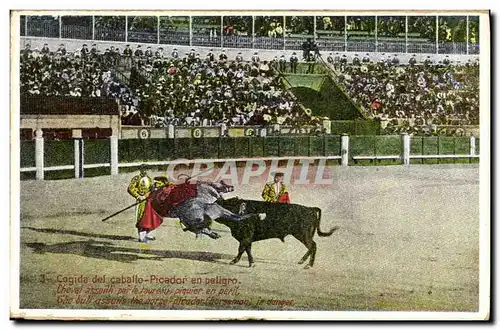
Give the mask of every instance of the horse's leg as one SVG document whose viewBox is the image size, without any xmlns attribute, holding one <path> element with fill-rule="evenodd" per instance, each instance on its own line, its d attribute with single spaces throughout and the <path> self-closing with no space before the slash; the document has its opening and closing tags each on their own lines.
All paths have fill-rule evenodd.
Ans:
<svg viewBox="0 0 500 330">
<path fill-rule="evenodd" d="M 201 230 L 205 227 L 205 216 L 203 208 L 191 202 L 187 202 L 180 205 L 176 208 L 175 213 L 178 217 L 180 221 L 186 228 L 182 229 L 185 231 L 190 231 L 196 234 L 199 234 Z"/>
<path fill-rule="evenodd" d="M 210 227 L 212 223 L 212 219 L 207 215 L 205 213 L 203 223 L 201 226 L 203 227 L 200 229 L 200 233 L 203 234 L 204 234 L 214 239 L 217 239 L 221 237 L 220 235 L 213 231 L 212 230 Z"/>
<path fill-rule="evenodd" d="M 221 237 L 220 235 L 210 229 L 205 227 L 206 228 L 202 228 L 198 233 L 200 234 L 204 234 L 208 236 L 213 239 L 217 239 Z"/>
</svg>

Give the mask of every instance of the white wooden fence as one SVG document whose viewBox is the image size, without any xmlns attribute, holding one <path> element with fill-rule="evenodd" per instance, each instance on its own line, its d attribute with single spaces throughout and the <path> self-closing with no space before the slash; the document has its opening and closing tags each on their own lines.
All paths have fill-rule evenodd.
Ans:
<svg viewBox="0 0 500 330">
<path fill-rule="evenodd" d="M 84 140 L 79 139 L 74 141 L 74 165 L 50 166 L 48 167 L 44 166 L 44 140 L 41 130 L 36 131 L 35 148 L 35 167 L 25 167 L 20 169 L 21 172 L 36 172 L 36 180 L 43 180 L 45 171 L 74 170 L 75 179 L 84 177 L 84 169 L 110 167 L 111 176 L 119 174 L 119 168 L 137 167 L 143 164 L 150 166 L 164 166 L 178 162 L 175 160 L 136 162 L 119 163 L 118 152 L 118 137 L 114 136 L 110 137 L 110 163 L 86 164 L 83 158 L 84 152 Z M 470 150 L 468 154 L 459 154 L 419 155 L 410 153 L 410 147 L 411 137 L 407 134 L 401 134 L 402 150 L 400 154 L 390 155 L 360 155 L 352 156 L 353 161 L 366 160 L 400 160 L 402 165 L 409 165 L 411 159 L 471 159 L 481 157 L 476 152 L 476 142 L 474 136 L 470 136 Z M 340 160 L 341 166 L 348 166 L 350 157 L 349 142 L 349 135 L 342 135 L 340 155 L 325 156 L 283 157 L 228 158 L 216 159 L 203 159 L 183 160 L 182 164 L 208 163 L 206 162 L 219 163 L 230 161 L 265 160 L 288 160 L 292 159 L 299 160 Z"/>
</svg>

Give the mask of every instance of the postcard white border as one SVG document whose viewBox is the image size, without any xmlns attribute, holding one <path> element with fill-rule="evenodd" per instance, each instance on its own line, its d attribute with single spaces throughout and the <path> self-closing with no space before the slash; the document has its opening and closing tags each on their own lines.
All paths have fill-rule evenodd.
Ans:
<svg viewBox="0 0 500 330">
<path fill-rule="evenodd" d="M 480 272 L 479 309 L 478 313 L 458 312 L 363 312 L 283 311 L 250 311 L 202 310 L 198 311 L 186 310 L 131 310 L 47 309 L 19 309 L 19 246 L 20 242 L 19 217 L 19 140 L 18 136 L 19 126 L 19 76 L 16 71 L 19 66 L 19 56 L 11 56 L 11 87 L 10 92 L 11 100 L 10 129 L 11 133 L 10 146 L 10 240 L 10 316 L 16 318 L 73 320 L 77 319 L 122 320 L 218 320 L 239 319 L 292 320 L 483 320 L 488 317 L 490 306 L 490 229 L 490 117 L 490 31 L 488 13 L 469 10 L 464 11 L 446 10 L 419 10 L 410 12 L 411 16 L 419 13 L 456 14 L 462 15 L 466 12 L 486 18 L 481 20 L 480 35 L 481 52 L 480 57 L 480 114 L 481 136 L 480 186 L 480 232 L 479 236 L 480 248 Z M 13 21 L 11 25 L 11 54 L 19 54 L 19 15 L 34 12 L 23 12 L 12 15 Z M 334 13 L 340 15 L 347 14 L 374 14 L 374 11 L 358 10 L 352 11 L 341 10 Z M 307 10 L 303 15 L 324 14 L 323 10 Z M 248 13 L 271 14 L 277 11 L 250 11 Z M 375 11 L 377 15 L 392 13 L 396 10 Z M 175 14 L 188 13 L 201 14 L 201 11 L 189 11 L 175 12 Z M 157 11 L 140 11 L 141 14 L 157 15 Z M 217 14 L 234 13 L 234 11 L 221 10 Z M 58 13 L 76 14 L 75 9 Z M 84 14 L 97 14 L 102 12 L 91 10 Z M 127 14 L 131 15 L 139 11 L 127 11 Z M 37 15 L 44 13 L 36 10 Z M 294 10 L 293 14 L 300 14 Z M 278 11 L 282 15 L 283 10 Z"/>
</svg>

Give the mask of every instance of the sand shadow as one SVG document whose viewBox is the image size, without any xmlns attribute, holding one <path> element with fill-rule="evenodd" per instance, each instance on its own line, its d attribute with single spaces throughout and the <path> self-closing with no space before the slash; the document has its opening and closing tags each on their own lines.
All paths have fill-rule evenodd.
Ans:
<svg viewBox="0 0 500 330">
<path fill-rule="evenodd" d="M 91 258 L 111 260 L 129 263 L 140 259 L 157 260 L 172 258 L 210 262 L 219 262 L 220 259 L 231 260 L 235 257 L 237 250 L 234 255 L 207 252 L 185 251 L 153 250 L 147 245 L 138 243 L 136 237 L 120 235 L 109 235 L 83 232 L 79 231 L 48 228 L 22 227 L 20 229 L 27 229 L 42 233 L 55 234 L 61 234 L 86 237 L 92 237 L 87 241 L 79 241 L 60 243 L 50 245 L 42 243 L 21 243 L 33 249 L 35 253 L 64 253 L 80 255 Z M 95 241 L 99 238 L 120 241 L 129 241 L 138 244 L 138 248 L 126 248 L 115 246 L 111 242 Z M 265 261 L 268 259 L 254 258 L 258 263 L 280 264 L 284 264 L 274 260 L 270 261 Z M 151 257 L 143 257 L 138 254 L 147 255 Z M 224 230 L 216 230 L 220 233 Z"/>
<path fill-rule="evenodd" d="M 48 228 L 23 227 L 22 227 L 20 229 L 28 229 L 34 231 L 43 233 L 58 234 L 62 234 L 78 236 L 86 237 L 99 238 L 113 240 L 132 241 L 136 241 L 137 239 L 136 237 L 120 235 L 109 235 L 93 233 L 81 232 L 82 231 L 67 230 Z"/>
<path fill-rule="evenodd" d="M 193 260 L 207 262 L 220 262 L 220 260 L 231 260 L 234 256 L 227 254 L 193 251 L 162 250 L 150 249 L 146 244 L 141 244 L 136 248 L 128 248 L 115 246 L 111 243 L 91 240 L 86 241 L 79 241 L 51 244 L 47 244 L 38 242 L 28 243 L 22 243 L 26 246 L 32 249 L 34 253 L 41 254 L 49 253 L 58 254 L 71 254 L 91 258 L 130 263 L 139 260 L 146 260 L 161 261 L 165 259 L 178 259 Z"/>
</svg>

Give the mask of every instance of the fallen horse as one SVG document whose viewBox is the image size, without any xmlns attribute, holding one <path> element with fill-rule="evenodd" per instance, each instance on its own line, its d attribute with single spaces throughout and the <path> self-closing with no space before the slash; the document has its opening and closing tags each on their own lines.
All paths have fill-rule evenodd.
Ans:
<svg viewBox="0 0 500 330">
<path fill-rule="evenodd" d="M 152 209 L 162 217 L 179 218 L 182 223 L 185 227 L 185 231 L 190 231 L 198 235 L 203 234 L 215 239 L 221 237 L 209 227 L 214 219 L 219 219 L 231 222 L 239 222 L 246 219 L 255 219 L 259 221 L 266 215 L 249 213 L 244 215 L 233 213 L 216 202 L 222 200 L 222 194 L 233 191 L 234 187 L 225 183 L 224 181 L 217 182 L 201 181 L 194 183 L 189 183 L 186 179 L 186 182 L 181 184 L 170 184 L 152 191 L 147 198 L 151 203 Z"/>
</svg>

